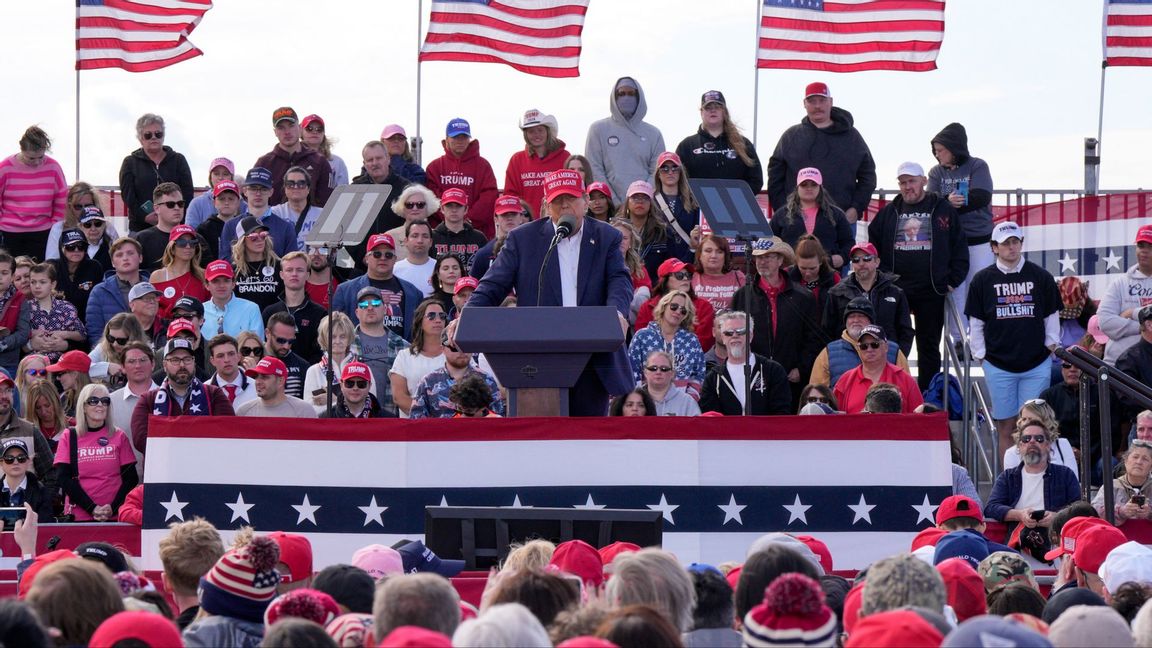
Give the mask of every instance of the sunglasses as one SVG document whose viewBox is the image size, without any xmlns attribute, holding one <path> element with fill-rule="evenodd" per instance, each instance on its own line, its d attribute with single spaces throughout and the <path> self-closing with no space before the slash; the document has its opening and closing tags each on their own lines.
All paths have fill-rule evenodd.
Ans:
<svg viewBox="0 0 1152 648">
<path fill-rule="evenodd" d="M 285 188 L 308 188 L 308 182 L 301 180 L 285 180 L 283 184 Z"/>
<path fill-rule="evenodd" d="M 672 371 L 673 367 L 666 365 L 649 365 L 644 368 L 649 371 L 663 373 Z"/>
<path fill-rule="evenodd" d="M 403 206 L 407 209 L 422 209 L 426 207 L 426 202 L 405 202 Z"/>
<path fill-rule="evenodd" d="M 109 335 L 105 335 L 106 339 L 110 344 L 125 345 L 129 342 L 130 338 L 126 336 L 127 337 L 120 337 Z"/>
<path fill-rule="evenodd" d="M 97 397 L 93 396 L 88 398 L 85 402 L 85 405 L 90 406 L 104 406 L 106 407 L 110 405 L 112 401 L 110 397 L 107 396 L 103 397 Z"/>
<path fill-rule="evenodd" d="M 144 132 L 141 134 L 144 140 L 161 139 L 164 137 L 164 131 L 158 131 L 152 132 Z"/>
<path fill-rule="evenodd" d="M 380 299 L 366 299 L 358 302 L 358 307 L 361 308 L 380 307 L 383 305 L 383 301 Z"/>
<path fill-rule="evenodd" d="M 1047 404 L 1045 400 L 1038 398 L 1028 400 L 1023 404 L 1026 406 L 1043 406 Z"/>
<path fill-rule="evenodd" d="M 853 257 L 851 259 L 851 263 L 866 263 L 874 261 L 876 257 L 869 255 Z"/>
<path fill-rule="evenodd" d="M 672 278 L 683 281 L 691 278 L 691 273 L 684 271 L 679 271 L 670 274 L 669 276 Z"/>
<path fill-rule="evenodd" d="M 396 254 L 391 251 L 383 251 L 375 250 L 369 254 L 375 259 L 380 259 L 382 258 L 386 259 L 391 260 L 396 258 Z"/>
<path fill-rule="evenodd" d="M 329 254 L 329 246 L 322 246 L 320 247 L 310 247 L 308 250 L 309 254 L 316 254 L 325 255 L 325 256 Z"/>
<path fill-rule="evenodd" d="M 163 205 L 169 209 L 184 208 L 186 204 L 184 200 L 176 200 L 174 201 L 164 201 L 156 203 L 158 205 Z"/>
<path fill-rule="evenodd" d="M 83 228 L 87 229 L 91 229 L 104 226 L 106 221 L 98 219 L 94 219 L 81 224 Z"/>
<path fill-rule="evenodd" d="M 1074 366 L 1070 363 L 1062 363 L 1061 366 L 1062 369 L 1070 369 Z"/>
<path fill-rule="evenodd" d="M 425 312 L 425 318 L 429 320 L 438 320 L 447 321 L 448 317 L 447 313 L 441 312 Z"/>
<path fill-rule="evenodd" d="M 810 404 L 817 403 L 829 404 L 829 399 L 824 397 L 816 396 L 808 396 L 806 402 Z"/>
<path fill-rule="evenodd" d="M 83 243 L 75 243 L 63 246 L 63 249 L 68 252 L 76 252 L 83 251 L 87 246 Z"/>
<path fill-rule="evenodd" d="M 240 354 L 245 357 L 255 356 L 256 357 L 261 357 L 264 355 L 264 351 L 262 347 L 241 347 L 239 350 Z"/>
<path fill-rule="evenodd" d="M 284 345 L 292 345 L 296 342 L 296 338 L 284 338 L 275 336 L 272 338 L 277 344 Z"/>
<path fill-rule="evenodd" d="M 726 337 L 742 336 L 747 334 L 747 328 L 738 328 L 736 329 L 722 331 L 722 335 Z"/>
<path fill-rule="evenodd" d="M 44 377 L 48 373 L 46 369 L 26 369 L 26 375 L 30 377 Z"/>
<path fill-rule="evenodd" d="M 175 247 L 180 248 L 190 248 L 195 249 L 199 247 L 199 242 L 195 239 L 189 239 L 181 238 L 174 241 Z"/>
<path fill-rule="evenodd" d="M 315 133 L 316 132 L 320 132 L 320 133 L 324 132 L 324 127 L 317 124 L 311 124 L 305 128 L 306 131 Z"/>
<path fill-rule="evenodd" d="M 673 312 L 683 312 L 687 314 L 688 310 L 687 306 L 679 305 L 681 304 L 672 303 L 667 306 L 667 309 Z"/>
<path fill-rule="evenodd" d="M 863 342 L 858 345 L 861 350 L 870 349 L 876 350 L 880 348 L 884 344 L 881 342 Z"/>
<path fill-rule="evenodd" d="M 680 168 L 676 166 L 667 165 L 659 167 L 659 171 L 663 173 L 668 174 L 678 173 L 680 170 Z"/>
<path fill-rule="evenodd" d="M 29 462 L 29 456 L 26 454 L 21 454 L 19 455 L 7 455 L 3 457 L 4 463 L 11 465 L 11 464 L 18 463 L 23 464 Z"/>
<path fill-rule="evenodd" d="M 343 382 L 343 386 L 347 388 L 354 389 L 366 389 L 369 385 L 368 381 L 363 379 L 349 379 L 344 381 Z"/>
<path fill-rule="evenodd" d="M 256 241 L 266 239 L 268 236 L 268 232 L 263 230 L 259 231 L 252 232 L 246 235 L 250 240 Z"/>
<path fill-rule="evenodd" d="M 90 203 L 86 204 L 72 204 L 71 207 L 74 211 L 80 211 L 87 207 L 93 207 L 96 205 Z"/>
<path fill-rule="evenodd" d="M 1048 439 L 1046 435 L 1040 434 L 1036 435 L 1022 435 L 1020 438 L 1020 442 L 1025 444 L 1030 442 L 1043 443 L 1047 442 Z"/>
</svg>

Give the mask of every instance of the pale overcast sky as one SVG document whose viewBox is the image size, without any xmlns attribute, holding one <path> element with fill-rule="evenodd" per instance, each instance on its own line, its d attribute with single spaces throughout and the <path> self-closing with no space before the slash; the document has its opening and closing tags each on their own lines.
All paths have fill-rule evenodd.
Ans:
<svg viewBox="0 0 1152 648">
<path fill-rule="evenodd" d="M 168 122 L 168 143 L 189 158 L 197 184 L 206 184 L 208 161 L 217 156 L 230 156 L 243 171 L 274 144 L 270 113 L 281 104 L 324 116 L 337 151 L 356 173 L 361 145 L 394 121 L 416 132 L 417 0 L 311 2 L 304 0 L 219 0 L 190 38 L 205 55 L 157 72 L 134 74 L 114 69 L 81 73 L 81 179 L 100 184 L 116 184 L 121 158 L 135 148 L 134 121 L 143 112 L 161 113 Z M 1100 77 L 1102 4 L 1100 0 L 953 0 L 947 6 L 945 42 L 935 72 L 840 74 L 760 70 L 758 148 L 765 163 L 781 131 L 801 118 L 803 86 L 814 79 L 829 82 L 837 105 L 852 112 L 876 159 L 881 187 L 894 188 L 895 167 L 906 158 L 931 164 L 929 141 L 948 122 L 959 121 L 968 128 L 971 153 L 988 161 L 998 188 L 1083 188 L 1082 138 L 1096 135 Z M 752 138 L 757 6 L 756 0 L 664 0 L 658 4 L 633 0 L 592 0 L 585 26 L 581 76 L 572 80 L 531 77 L 501 65 L 434 62 L 423 65 L 422 134 L 426 142 L 425 163 L 438 156 L 446 122 L 457 115 L 467 118 L 501 181 L 508 157 L 523 146 L 516 120 L 529 107 L 556 115 L 569 152 L 582 152 L 587 125 L 607 114 L 607 95 L 617 76 L 637 77 L 649 99 L 648 121 L 661 128 L 669 149 L 697 128 L 699 95 L 710 88 L 725 92 L 734 119 Z M 0 52 L 7 98 L 1 104 L 0 154 L 11 154 L 26 126 L 40 123 L 55 139 L 54 154 L 75 181 L 74 3 L 60 0 L 6 4 L 0 10 Z M 1152 68 L 1112 68 L 1107 75 L 1102 188 L 1149 187 L 1147 154 L 1152 142 L 1146 107 L 1152 104 Z"/>
</svg>

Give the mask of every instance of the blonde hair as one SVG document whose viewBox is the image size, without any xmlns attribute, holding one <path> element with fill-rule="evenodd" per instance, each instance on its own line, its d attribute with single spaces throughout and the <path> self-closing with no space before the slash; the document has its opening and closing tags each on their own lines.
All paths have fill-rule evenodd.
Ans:
<svg viewBox="0 0 1152 648">
<path fill-rule="evenodd" d="M 77 399 L 75 416 L 76 422 L 75 428 L 78 436 L 84 436 L 89 430 L 89 423 L 87 415 L 84 410 L 84 404 L 90 397 L 105 397 L 109 396 L 109 391 L 105 385 L 98 383 L 90 383 L 82 388 Z M 105 427 L 112 427 L 112 403 L 106 409 Z M 75 467 L 78 471 L 80 467 Z"/>
<path fill-rule="evenodd" d="M 685 302 L 686 313 L 684 318 L 681 322 L 679 328 L 690 332 L 694 331 L 696 312 L 692 298 L 687 292 L 680 290 L 671 290 L 661 297 L 653 310 L 653 321 L 660 321 L 673 299 L 678 298 L 683 298 Z"/>
<path fill-rule="evenodd" d="M 502 569 L 507 571 L 533 569 L 542 570 L 549 564 L 555 551 L 555 544 L 547 540 L 535 539 L 523 544 L 517 543 L 510 546 L 510 551 L 504 562 Z"/>
<path fill-rule="evenodd" d="M 61 432 L 67 428 L 67 419 L 61 403 L 58 390 L 50 380 L 44 379 L 38 379 L 27 387 L 27 393 L 22 395 L 25 414 L 23 418 L 38 429 L 42 429 L 44 422 L 38 417 L 36 405 L 40 398 L 44 398 L 53 409 L 54 430 Z"/>
<path fill-rule="evenodd" d="M 244 246 L 247 239 L 247 235 L 242 233 L 232 244 L 231 248 L 232 252 L 233 265 L 235 269 L 235 274 L 237 277 L 250 274 L 255 269 L 250 266 L 246 256 L 246 251 Z M 265 245 L 263 254 L 260 260 L 264 265 L 273 266 L 279 261 L 279 256 L 275 253 L 271 233 L 265 240 Z"/>
</svg>

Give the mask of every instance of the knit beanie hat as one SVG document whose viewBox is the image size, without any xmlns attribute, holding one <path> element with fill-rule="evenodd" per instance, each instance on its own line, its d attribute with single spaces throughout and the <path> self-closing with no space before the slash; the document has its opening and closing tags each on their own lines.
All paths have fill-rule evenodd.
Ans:
<svg viewBox="0 0 1152 648">
<path fill-rule="evenodd" d="M 293 617 L 305 619 L 324 626 L 341 614 L 339 606 L 331 596 L 321 591 L 307 588 L 300 588 L 286 593 L 275 598 L 268 606 L 264 613 L 263 618 L 265 626 L 271 626 L 279 620 L 284 618 Z"/>
<path fill-rule="evenodd" d="M 262 624 L 266 608 L 275 596 L 280 577 L 275 567 L 279 560 L 279 547 L 272 539 L 263 536 L 252 538 L 247 544 L 227 551 L 200 581 L 199 594 L 202 609 L 213 615 L 230 617 Z"/>
<path fill-rule="evenodd" d="M 787 573 L 778 577 L 766 588 L 764 601 L 745 614 L 743 635 L 745 645 L 753 648 L 787 646 L 834 646 L 837 638 L 837 619 L 825 603 L 825 597 L 819 583 L 807 576 L 797 573 Z"/>
</svg>

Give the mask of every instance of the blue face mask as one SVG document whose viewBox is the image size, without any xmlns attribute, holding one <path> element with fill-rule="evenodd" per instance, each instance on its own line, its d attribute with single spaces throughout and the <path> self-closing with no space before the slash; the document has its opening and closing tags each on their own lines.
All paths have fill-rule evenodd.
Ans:
<svg viewBox="0 0 1152 648">
<path fill-rule="evenodd" d="M 617 107 L 625 118 L 631 118 L 635 113 L 638 107 L 638 96 L 630 95 L 623 95 L 616 98 Z"/>
</svg>

